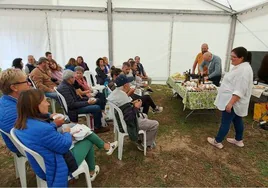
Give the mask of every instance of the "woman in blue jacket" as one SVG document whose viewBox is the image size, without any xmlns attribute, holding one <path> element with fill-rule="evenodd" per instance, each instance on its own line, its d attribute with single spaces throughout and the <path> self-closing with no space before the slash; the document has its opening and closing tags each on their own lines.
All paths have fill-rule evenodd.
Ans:
<svg viewBox="0 0 268 188">
<path fill-rule="evenodd" d="M 17 103 L 18 117 L 15 127 L 15 133 L 22 143 L 27 147 L 38 153 L 43 157 L 45 164 L 46 172 L 43 171 L 33 157 L 28 154 L 27 153 L 30 164 L 37 175 L 41 178 L 47 181 L 48 187 L 68 187 L 68 176 L 70 172 L 63 155 L 69 152 L 70 150 L 78 166 L 85 160 L 88 164 L 92 181 L 94 180 L 99 172 L 99 167 L 95 164 L 93 143 L 99 148 L 103 148 L 107 151 L 107 155 L 111 155 L 117 146 L 117 141 L 113 143 L 106 143 L 93 133 L 88 136 L 81 141 L 77 142 L 71 149 L 73 137 L 70 133 L 70 128 L 65 128 L 63 133 L 57 132 L 57 127 L 63 124 L 64 120 L 57 118 L 51 124 L 47 118 L 49 104 L 46 99 L 43 92 L 37 89 L 33 89 L 21 93 Z"/>
</svg>

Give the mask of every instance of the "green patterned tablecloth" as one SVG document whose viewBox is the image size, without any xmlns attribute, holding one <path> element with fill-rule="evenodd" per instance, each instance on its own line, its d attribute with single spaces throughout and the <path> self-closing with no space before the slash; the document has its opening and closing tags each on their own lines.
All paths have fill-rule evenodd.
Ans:
<svg viewBox="0 0 268 188">
<path fill-rule="evenodd" d="M 183 87 L 181 83 L 176 83 L 174 79 L 170 77 L 169 77 L 166 83 L 176 91 L 183 99 L 184 109 L 187 108 L 191 110 L 204 109 L 216 109 L 216 107 L 214 104 L 215 99 L 217 95 L 217 90 L 206 91 L 198 92 L 188 92 L 184 86 Z"/>
</svg>

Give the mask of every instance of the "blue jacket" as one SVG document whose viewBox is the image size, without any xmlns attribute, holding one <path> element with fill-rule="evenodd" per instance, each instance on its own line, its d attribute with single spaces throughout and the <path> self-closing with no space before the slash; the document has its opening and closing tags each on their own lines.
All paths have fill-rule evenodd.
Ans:
<svg viewBox="0 0 268 188">
<path fill-rule="evenodd" d="M 75 70 L 75 66 L 73 65 L 66 65 L 65 68 L 66 69 L 72 70 L 73 72 Z"/>
<path fill-rule="evenodd" d="M 27 155 L 30 164 L 36 174 L 41 178 L 46 180 L 48 187 L 68 187 L 68 168 L 63 157 L 63 154 L 67 153 L 72 143 L 72 137 L 70 133 L 61 133 L 57 132 L 55 123 L 48 123 L 44 121 L 33 119 L 28 118 L 26 124 L 28 128 L 21 130 L 15 130 L 15 133 L 19 140 L 27 147 L 38 153 L 43 157 L 45 163 L 46 171 L 46 175 L 42 170 L 38 164 L 32 156 L 27 153 Z"/>
<path fill-rule="evenodd" d="M 3 95 L 0 99 L 0 128 L 7 133 L 10 133 L 10 131 L 14 126 L 15 122 L 17 118 L 17 109 L 16 107 L 17 103 L 17 99 L 14 98 L 8 95 Z M 11 151 L 15 153 L 19 153 L 19 152 L 10 139 L 5 135 L 1 133 L 4 140 L 7 146 Z"/>
</svg>

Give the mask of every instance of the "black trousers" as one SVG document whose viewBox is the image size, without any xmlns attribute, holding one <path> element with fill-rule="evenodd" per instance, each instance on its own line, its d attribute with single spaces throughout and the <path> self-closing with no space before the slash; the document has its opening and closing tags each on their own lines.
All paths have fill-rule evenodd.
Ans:
<svg viewBox="0 0 268 188">
<path fill-rule="evenodd" d="M 141 99 L 142 101 L 143 113 L 148 114 L 150 106 L 151 107 L 154 109 L 156 108 L 156 106 L 150 95 L 145 95 L 141 96 L 134 94 L 130 96 L 133 100 Z"/>
</svg>

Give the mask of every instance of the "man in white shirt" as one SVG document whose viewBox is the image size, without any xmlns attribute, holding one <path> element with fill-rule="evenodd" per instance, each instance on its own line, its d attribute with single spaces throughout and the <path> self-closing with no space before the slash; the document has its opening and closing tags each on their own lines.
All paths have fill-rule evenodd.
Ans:
<svg viewBox="0 0 268 188">
<path fill-rule="evenodd" d="M 127 93 L 130 89 L 130 82 L 133 81 L 133 77 L 126 77 L 126 75 L 121 74 L 116 78 L 115 83 L 117 87 L 109 96 L 107 100 L 115 104 L 122 109 L 122 105 L 123 106 L 127 104 L 131 104 L 132 108 L 136 111 L 142 106 L 142 101 L 138 99 L 132 102 L 131 103 L 132 99 L 128 97 Z M 147 145 L 149 147 L 155 147 L 155 139 L 157 134 L 159 123 L 155 120 L 150 120 L 146 114 L 140 113 L 136 113 L 138 114 L 134 114 L 137 116 L 138 124 L 138 128 L 142 130 L 146 131 Z M 125 121 L 126 119 L 125 115 L 130 115 L 128 114 L 124 114 L 124 110 L 123 112 Z M 139 146 L 138 149 L 142 149 Z M 129 126 L 127 122 L 126 122 L 128 127 Z"/>
</svg>

